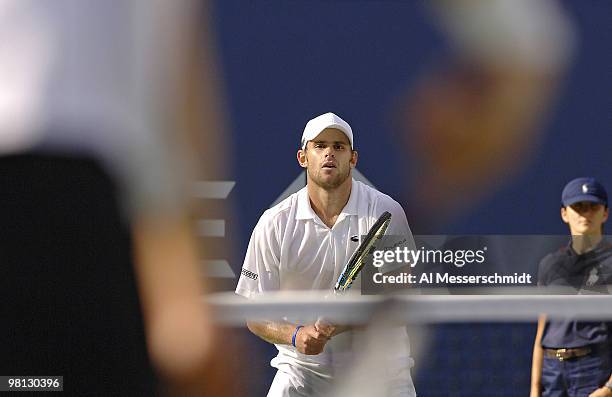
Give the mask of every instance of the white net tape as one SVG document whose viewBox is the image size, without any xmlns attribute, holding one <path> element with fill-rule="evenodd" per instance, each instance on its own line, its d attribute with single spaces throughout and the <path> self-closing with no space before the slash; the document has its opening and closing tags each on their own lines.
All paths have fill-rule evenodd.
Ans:
<svg viewBox="0 0 612 397">
<path fill-rule="evenodd" d="M 315 319 L 322 316 L 344 323 L 361 323 L 366 322 L 379 311 L 392 311 L 398 321 L 409 323 L 468 322 L 499 321 L 535 321 L 539 314 L 546 313 L 549 318 L 560 317 L 570 317 L 582 320 L 596 319 L 601 320 L 612 320 L 612 295 L 538 295 L 538 289 L 509 289 L 495 291 L 506 293 L 502 295 L 418 295 L 384 296 L 362 296 L 358 294 L 349 294 L 336 298 L 331 298 L 309 292 L 289 292 L 269 293 L 256 299 L 246 299 L 233 293 L 221 293 L 209 295 L 204 300 L 212 307 L 217 322 L 228 325 L 243 325 L 246 320 L 266 319 L 271 320 L 280 319 L 288 315 L 306 319 Z"/>
</svg>

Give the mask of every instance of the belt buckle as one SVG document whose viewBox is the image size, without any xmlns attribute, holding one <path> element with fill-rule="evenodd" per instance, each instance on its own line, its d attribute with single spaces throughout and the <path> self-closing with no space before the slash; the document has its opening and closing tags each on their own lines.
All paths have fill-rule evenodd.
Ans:
<svg viewBox="0 0 612 397">
<path fill-rule="evenodd" d="M 567 351 L 567 349 L 563 348 L 561 349 L 557 349 L 555 353 L 555 357 L 560 361 L 564 361 L 565 357 L 564 358 L 564 353 L 568 352 Z"/>
</svg>

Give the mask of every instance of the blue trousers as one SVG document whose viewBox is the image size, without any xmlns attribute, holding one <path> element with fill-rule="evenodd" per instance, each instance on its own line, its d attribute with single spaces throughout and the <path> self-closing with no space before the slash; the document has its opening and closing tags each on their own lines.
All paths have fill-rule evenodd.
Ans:
<svg viewBox="0 0 612 397">
<path fill-rule="evenodd" d="M 609 378 L 612 372 L 612 359 L 610 351 L 604 351 L 595 353 L 582 357 L 560 361 L 555 358 L 544 357 L 542 372 L 542 397 L 586 397 L 595 390 L 603 386 Z"/>
</svg>

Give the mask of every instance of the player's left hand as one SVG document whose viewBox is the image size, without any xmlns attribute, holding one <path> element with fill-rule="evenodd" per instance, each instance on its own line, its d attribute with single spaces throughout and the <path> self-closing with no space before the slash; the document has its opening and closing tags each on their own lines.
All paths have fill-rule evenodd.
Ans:
<svg viewBox="0 0 612 397">
<path fill-rule="evenodd" d="M 319 332 L 323 334 L 327 337 L 330 338 L 336 334 L 337 327 L 333 324 L 321 318 L 320 318 L 316 321 L 315 325 L 315 329 Z"/>
<path fill-rule="evenodd" d="M 344 325 L 340 325 L 334 324 L 328 321 L 323 318 L 319 318 L 316 322 L 314 326 L 317 331 L 323 334 L 327 337 L 330 338 L 354 328 L 353 326 Z"/>
<path fill-rule="evenodd" d="M 612 392 L 609 388 L 605 387 L 602 387 L 597 389 L 588 396 L 591 397 L 612 397 Z"/>
</svg>

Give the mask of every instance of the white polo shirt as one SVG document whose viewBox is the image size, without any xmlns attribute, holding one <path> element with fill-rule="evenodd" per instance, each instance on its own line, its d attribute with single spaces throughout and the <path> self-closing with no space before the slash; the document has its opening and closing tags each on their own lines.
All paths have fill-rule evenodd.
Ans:
<svg viewBox="0 0 612 397">
<path fill-rule="evenodd" d="M 412 235 L 402 207 L 390 197 L 363 183 L 353 180 L 350 198 L 332 228 L 325 225 L 311 207 L 306 187 L 264 212 L 254 229 L 248 247 L 236 293 L 249 298 L 254 298 L 258 295 L 269 291 L 290 290 L 331 290 L 349 258 L 359 245 L 359 241 L 385 210 L 393 215 L 386 234 L 409 236 L 413 246 Z M 290 345 L 275 345 L 280 353 L 270 362 L 273 366 L 296 377 L 298 382 L 309 383 L 308 374 L 315 373 L 317 379 L 330 378 L 348 357 L 350 349 L 342 339 L 349 339 L 345 333 L 335 337 L 327 343 L 323 352 L 318 355 L 303 355 Z M 406 350 L 407 368 L 413 364 Z M 359 288 L 358 278 L 353 288 Z"/>
</svg>

